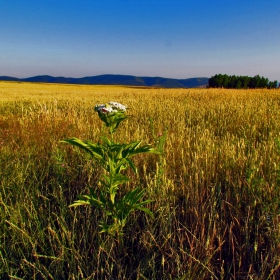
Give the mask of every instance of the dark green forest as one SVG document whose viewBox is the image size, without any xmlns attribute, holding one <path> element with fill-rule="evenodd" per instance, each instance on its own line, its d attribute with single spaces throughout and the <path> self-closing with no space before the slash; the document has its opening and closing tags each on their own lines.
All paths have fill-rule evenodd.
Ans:
<svg viewBox="0 0 280 280">
<path fill-rule="evenodd" d="M 239 89 L 244 88 L 242 89 L 251 88 L 277 88 L 277 81 L 269 81 L 268 78 L 261 77 L 257 75 L 253 77 L 243 76 L 238 76 L 232 75 L 232 76 L 225 74 L 216 74 L 209 79 L 209 87 L 214 88 L 232 88 Z"/>
</svg>

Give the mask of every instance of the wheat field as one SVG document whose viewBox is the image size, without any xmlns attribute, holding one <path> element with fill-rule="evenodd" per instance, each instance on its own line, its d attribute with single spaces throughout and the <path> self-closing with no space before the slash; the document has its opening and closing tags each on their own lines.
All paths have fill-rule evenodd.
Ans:
<svg viewBox="0 0 280 280">
<path fill-rule="evenodd" d="M 280 92 L 276 89 L 235 90 L 217 89 L 157 89 L 117 86 L 103 86 L 0 82 L 0 279 L 275 279 L 279 278 L 280 242 L 279 222 L 280 182 Z M 138 175 L 128 171 L 134 182 L 123 186 L 123 193 L 139 185 L 146 190 L 146 198 L 154 200 L 148 206 L 155 218 L 136 212 L 129 219 L 122 240 L 99 234 L 98 223 L 102 213 L 92 207 L 68 208 L 79 194 L 85 194 L 90 186 L 97 189 L 100 169 L 85 153 L 59 142 L 69 136 L 98 142 L 104 128 L 94 109 L 95 104 L 116 101 L 127 105 L 130 118 L 120 126 L 117 137 L 120 142 L 140 140 L 157 148 L 162 154 L 136 158 Z"/>
</svg>

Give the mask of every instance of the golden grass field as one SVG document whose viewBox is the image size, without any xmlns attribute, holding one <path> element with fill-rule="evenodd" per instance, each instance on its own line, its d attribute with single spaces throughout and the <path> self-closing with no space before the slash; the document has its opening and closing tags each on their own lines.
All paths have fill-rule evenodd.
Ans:
<svg viewBox="0 0 280 280">
<path fill-rule="evenodd" d="M 0 82 L 0 273 L 1 279 L 275 279 L 279 278 L 280 240 L 279 224 L 280 178 L 280 91 L 276 89 L 235 90 L 225 89 L 155 89 L 119 86 L 101 86 Z M 128 106 L 129 120 L 120 126 L 117 137 L 120 142 L 141 140 L 163 150 L 162 156 L 137 157 L 136 162 L 139 172 L 131 184 L 124 187 L 124 191 L 139 185 L 147 190 L 147 196 L 154 201 L 148 206 L 155 216 L 153 220 L 142 213 L 134 213 L 125 230 L 125 235 L 122 240 L 113 240 L 108 237 L 100 238 L 98 232 L 98 221 L 101 213 L 89 207 L 67 208 L 79 195 L 86 192 L 88 186 L 96 187 L 96 180 L 101 171 L 84 153 L 58 142 L 68 137 L 76 137 L 96 142 L 103 129 L 94 108 L 95 104 L 116 101 Z"/>
</svg>

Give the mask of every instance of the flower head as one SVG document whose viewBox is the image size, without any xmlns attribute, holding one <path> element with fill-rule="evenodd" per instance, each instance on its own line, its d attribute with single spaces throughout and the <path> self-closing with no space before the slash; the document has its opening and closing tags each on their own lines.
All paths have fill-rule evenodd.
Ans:
<svg viewBox="0 0 280 280">
<path fill-rule="evenodd" d="M 117 102 L 112 102 L 112 101 L 108 103 L 112 108 L 118 111 L 124 111 L 122 112 L 126 111 L 126 106 L 121 104 Z"/>
<path fill-rule="evenodd" d="M 95 104 L 94 110 L 97 112 L 101 112 L 102 110 L 102 109 L 106 108 L 105 104 L 97 104 L 96 106 Z"/>
<path fill-rule="evenodd" d="M 109 102 L 105 104 L 97 104 L 94 109 L 96 111 L 103 114 L 114 113 L 121 112 L 125 112 L 127 107 L 117 102 Z"/>
<path fill-rule="evenodd" d="M 98 112 L 98 115 L 100 119 L 104 122 L 109 129 L 111 134 L 115 132 L 121 122 L 128 118 L 129 117 L 125 114 L 126 108 L 127 107 L 117 102 L 107 102 L 109 103 L 101 104 L 97 104 L 94 109 L 94 110 Z"/>
</svg>

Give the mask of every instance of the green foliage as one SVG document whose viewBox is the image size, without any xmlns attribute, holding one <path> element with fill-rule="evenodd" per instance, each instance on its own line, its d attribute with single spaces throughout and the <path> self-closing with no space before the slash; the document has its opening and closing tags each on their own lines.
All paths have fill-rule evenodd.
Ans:
<svg viewBox="0 0 280 280">
<path fill-rule="evenodd" d="M 226 88 L 234 88 L 238 89 L 245 88 L 245 89 L 250 88 L 276 88 L 277 86 L 277 81 L 272 82 L 267 79 L 268 78 L 261 77 L 257 75 L 253 77 L 243 76 L 234 76 L 236 75 L 231 76 L 226 74 L 217 74 L 213 76 L 208 80 L 209 87 Z"/>
<path fill-rule="evenodd" d="M 108 127 L 110 131 L 111 134 L 115 132 L 122 121 L 126 120 L 128 117 L 122 111 L 109 114 L 105 114 L 99 111 L 98 112 L 99 118 L 105 123 L 106 127 Z"/>
<path fill-rule="evenodd" d="M 137 169 L 131 158 L 136 155 L 143 154 L 160 154 L 156 150 L 149 145 L 141 145 L 142 141 L 136 141 L 126 144 L 120 144 L 105 136 L 99 136 L 102 142 L 97 144 L 88 140 L 84 141 L 77 138 L 70 138 L 61 142 L 67 143 L 80 148 L 89 154 L 103 168 L 104 173 L 99 181 L 101 192 L 98 198 L 91 187 L 90 194 L 80 196 L 78 200 L 69 206 L 91 205 L 101 210 L 104 215 L 103 221 L 100 223 L 101 233 L 105 232 L 112 235 L 122 235 L 125 224 L 130 213 L 136 210 L 139 210 L 153 216 L 151 211 L 143 206 L 151 202 L 151 200 L 142 201 L 145 191 L 137 188 L 129 192 L 122 197 L 120 196 L 116 199 L 120 187 L 131 180 L 121 173 L 129 167 L 136 173 Z M 110 136 L 114 133 L 118 127 L 120 123 L 128 118 L 122 110 L 110 112 L 111 108 L 108 104 L 97 106 L 98 116 L 105 124 L 109 129 Z"/>
</svg>

